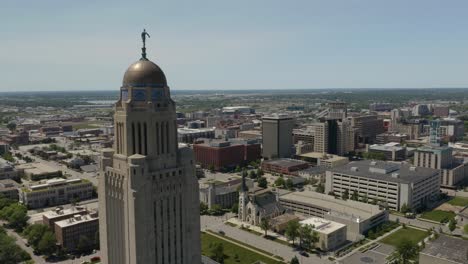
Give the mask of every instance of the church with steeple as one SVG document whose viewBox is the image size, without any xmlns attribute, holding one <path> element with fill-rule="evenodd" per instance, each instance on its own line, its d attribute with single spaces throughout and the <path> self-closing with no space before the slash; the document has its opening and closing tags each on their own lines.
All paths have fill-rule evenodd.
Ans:
<svg viewBox="0 0 468 264">
<path fill-rule="evenodd" d="M 147 59 L 145 41 L 147 34 L 145 30 L 142 34 L 143 46 L 141 59 L 130 65 L 124 75 L 120 93 L 120 99 L 115 103 L 114 126 L 114 148 L 102 150 L 98 190 L 99 196 L 99 206 L 101 254 L 103 263 L 110 264 L 201 264 L 199 201 L 199 189 L 195 171 L 195 163 L 192 150 L 186 146 L 178 144 L 177 137 L 176 110 L 175 103 L 171 98 L 165 75 L 159 66 Z"/>
</svg>

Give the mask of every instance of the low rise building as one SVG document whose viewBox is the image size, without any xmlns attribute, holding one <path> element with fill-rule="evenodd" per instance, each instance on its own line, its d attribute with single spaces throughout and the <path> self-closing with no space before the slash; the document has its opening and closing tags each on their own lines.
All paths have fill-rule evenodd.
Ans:
<svg viewBox="0 0 468 264">
<path fill-rule="evenodd" d="M 42 223 L 45 225 L 49 226 L 52 231 L 55 231 L 55 223 L 59 221 L 71 218 L 75 216 L 76 215 L 84 215 L 89 213 L 89 211 L 85 208 L 80 206 L 76 206 L 66 209 L 60 208 L 62 207 L 58 207 L 54 210 L 51 210 L 47 211 L 42 214 Z"/>
<path fill-rule="evenodd" d="M 290 192 L 279 197 L 280 202 L 283 207 L 292 211 L 297 214 L 307 217 L 313 216 L 337 222 L 347 226 L 347 239 L 353 241 L 357 240 L 370 229 L 383 223 L 388 221 L 388 211 L 380 209 L 379 206 L 351 200 L 340 200 L 332 196 L 311 191 L 307 190 L 300 192 Z"/>
<path fill-rule="evenodd" d="M 18 174 L 22 177 L 35 181 L 45 179 L 62 176 L 62 172 L 58 169 L 52 167 L 44 163 L 38 162 L 33 162 L 35 163 L 30 163 L 22 164 L 17 166 Z"/>
<path fill-rule="evenodd" d="M 257 139 L 261 140 L 262 138 L 262 131 L 260 130 L 247 130 L 243 131 L 239 131 L 238 136 L 239 138 L 250 139 Z"/>
<path fill-rule="evenodd" d="M 4 197 L 13 200 L 18 201 L 18 197 L 19 197 L 18 193 L 18 189 L 20 185 L 16 182 L 10 179 L 2 179 L 4 180 L 0 180 L 0 197 Z"/>
<path fill-rule="evenodd" d="M 406 164 L 401 164 L 379 161 L 364 160 L 351 162 L 349 164 L 331 169 L 326 174 L 325 193 L 332 193 L 338 197 L 342 197 L 348 193 L 350 197 L 355 191 L 360 198 L 366 197 L 368 201 L 373 201 L 378 203 L 393 210 L 399 210 L 405 204 L 414 210 L 422 208 L 428 203 L 437 199 L 440 192 L 440 172 L 436 169 L 416 167 Z"/>
<path fill-rule="evenodd" d="M 263 171 L 275 173 L 286 174 L 293 174 L 298 171 L 301 170 L 305 169 L 309 167 L 308 163 L 304 161 L 292 159 L 288 159 L 284 158 L 285 159 L 281 159 L 265 160 L 263 161 L 261 166 Z"/>
<path fill-rule="evenodd" d="M 371 145 L 367 145 L 367 150 L 369 153 L 382 154 L 384 155 L 385 159 L 385 160 L 392 161 L 402 161 L 406 159 L 406 151 L 407 153 L 406 147 L 402 146 L 399 143 L 393 142 L 382 145 L 377 144 Z"/>
<path fill-rule="evenodd" d="M 332 168 L 343 165 L 347 164 L 350 160 L 346 157 L 340 156 L 332 154 L 328 154 L 317 152 L 311 152 L 307 153 L 304 153 L 296 156 L 298 159 L 309 162 L 313 165 L 319 166 L 323 166 L 328 168 Z"/>
<path fill-rule="evenodd" d="M 98 236 L 99 226 L 99 220 L 97 211 L 89 214 L 83 215 L 77 214 L 70 218 L 63 220 L 55 222 L 55 234 L 58 245 L 68 252 L 72 252 L 77 250 L 80 244 L 80 240 L 86 237 L 89 243 L 87 245 L 89 250 L 95 247 L 98 240 L 95 238 Z"/>
<path fill-rule="evenodd" d="M 38 208 L 68 203 L 74 200 L 82 200 L 92 198 L 94 187 L 90 181 L 83 179 L 71 179 L 69 180 L 56 178 L 48 180 L 43 183 L 21 188 L 20 190 L 19 197 L 19 201 L 30 208 Z"/>
<path fill-rule="evenodd" d="M 0 159 L 0 180 L 5 179 L 19 179 L 19 175 L 17 170 L 13 165 L 13 164 L 1 158 Z"/>
<path fill-rule="evenodd" d="M 215 136 L 215 129 L 213 128 L 201 128 L 197 129 L 183 128 L 178 128 L 178 142 L 181 143 L 192 143 L 196 140 L 200 138 L 214 138 Z"/>
<path fill-rule="evenodd" d="M 316 217 L 312 217 L 298 222 L 302 225 L 311 225 L 315 231 L 319 234 L 319 242 L 317 243 L 319 248 L 324 251 L 328 251 L 333 250 L 338 248 L 346 242 L 346 225 L 342 224 L 332 221 L 321 218 Z"/>
</svg>

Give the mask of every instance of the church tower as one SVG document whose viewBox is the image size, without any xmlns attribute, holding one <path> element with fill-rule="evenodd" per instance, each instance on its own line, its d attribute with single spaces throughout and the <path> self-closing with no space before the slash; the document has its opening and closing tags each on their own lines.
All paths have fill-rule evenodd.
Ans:
<svg viewBox="0 0 468 264">
<path fill-rule="evenodd" d="M 199 197 L 198 183 L 195 174 L 193 151 L 187 147 L 178 145 L 177 138 L 176 111 L 164 73 L 156 64 L 146 58 L 146 49 L 143 45 L 141 59 L 131 65 L 125 73 L 120 91 L 120 99 L 115 103 L 114 130 L 114 148 L 102 150 L 101 169 L 99 180 L 100 239 L 103 264 L 201 264 Z M 147 34 L 144 30 L 142 37 L 144 45 Z"/>
</svg>

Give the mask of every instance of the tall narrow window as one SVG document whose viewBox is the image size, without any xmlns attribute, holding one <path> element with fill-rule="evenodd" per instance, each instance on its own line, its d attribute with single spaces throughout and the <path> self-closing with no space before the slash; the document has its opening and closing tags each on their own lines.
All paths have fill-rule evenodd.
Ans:
<svg viewBox="0 0 468 264">
<path fill-rule="evenodd" d="M 170 151 L 170 141 L 169 126 L 169 122 L 166 122 L 166 128 L 165 126 L 166 130 L 166 153 L 170 153 L 171 149 Z"/>
<path fill-rule="evenodd" d="M 165 122 L 161 122 L 161 142 L 160 140 L 161 144 L 161 153 L 164 154 L 165 152 L 165 132 L 164 134 L 165 128 Z"/>
<path fill-rule="evenodd" d="M 148 149 L 147 142 L 147 126 L 146 121 L 143 126 L 144 140 L 144 155 L 147 155 L 147 147 Z"/>
<path fill-rule="evenodd" d="M 135 135 L 136 137 L 135 129 L 135 125 L 136 124 L 132 123 L 132 154 L 135 154 L 136 152 L 136 140 Z"/>
<path fill-rule="evenodd" d="M 142 124 L 138 123 L 138 154 L 142 154 L 142 142 L 141 125 Z"/>
<path fill-rule="evenodd" d="M 155 138 L 156 146 L 156 151 L 159 156 L 160 152 L 160 144 L 159 142 L 160 138 L 159 123 L 156 122 L 155 128 L 156 134 L 156 140 Z"/>
</svg>

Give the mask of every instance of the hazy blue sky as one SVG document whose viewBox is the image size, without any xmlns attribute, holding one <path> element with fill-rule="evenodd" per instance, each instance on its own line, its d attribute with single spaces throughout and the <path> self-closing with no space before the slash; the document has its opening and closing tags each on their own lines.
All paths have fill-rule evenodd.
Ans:
<svg viewBox="0 0 468 264">
<path fill-rule="evenodd" d="M 273 89 L 381 87 L 468 87 L 468 0 L 435 0 L 324 0 L 320 1 L 250 0 L 126 1 L 0 0 L 0 91 L 39 90 L 91 90 L 118 89 L 127 66 L 140 57 L 140 32 L 144 27 L 152 35 L 147 44 L 149 58 L 162 67 L 172 89 Z"/>
</svg>

